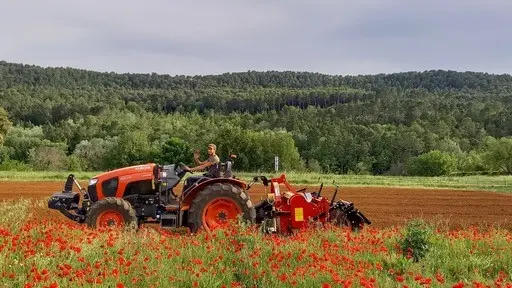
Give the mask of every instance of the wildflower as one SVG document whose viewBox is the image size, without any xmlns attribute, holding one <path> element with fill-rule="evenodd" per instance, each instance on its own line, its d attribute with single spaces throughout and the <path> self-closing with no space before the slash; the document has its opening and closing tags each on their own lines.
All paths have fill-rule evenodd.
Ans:
<svg viewBox="0 0 512 288">
<path fill-rule="evenodd" d="M 203 261 L 202 260 L 198 258 L 195 258 L 191 260 L 192 262 L 193 263 L 198 265 L 202 265 L 203 263 Z"/>
<path fill-rule="evenodd" d="M 436 275 L 436 280 L 441 284 L 443 284 L 445 281 L 444 277 L 438 272 Z"/>
</svg>

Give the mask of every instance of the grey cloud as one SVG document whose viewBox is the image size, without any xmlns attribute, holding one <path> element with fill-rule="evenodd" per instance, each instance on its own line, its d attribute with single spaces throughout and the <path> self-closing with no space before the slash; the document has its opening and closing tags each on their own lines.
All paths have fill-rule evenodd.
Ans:
<svg viewBox="0 0 512 288">
<path fill-rule="evenodd" d="M 44 1 L 29 0 L 4 4 L 5 17 L 0 18 L 0 32 L 4 37 L 4 43 L 0 47 L 0 59 L 46 66 L 67 66 L 104 71 L 129 72 L 152 72 L 173 74 L 213 74 L 235 71 L 260 70 L 303 70 L 333 74 L 361 74 L 386 73 L 414 70 L 441 69 L 484 71 L 494 73 L 511 73 L 512 68 L 512 16 L 512 2 L 504 0 L 447 0 L 415 1 L 411 0 L 365 1 L 332 0 L 328 1 L 285 0 L 281 1 L 239 1 L 233 0 L 211 1 L 174 1 L 156 0 L 143 2 L 134 0 Z"/>
</svg>

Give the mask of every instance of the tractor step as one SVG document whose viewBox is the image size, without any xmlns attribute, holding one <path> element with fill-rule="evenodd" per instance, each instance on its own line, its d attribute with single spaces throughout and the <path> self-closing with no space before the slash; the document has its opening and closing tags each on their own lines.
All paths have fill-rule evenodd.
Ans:
<svg viewBox="0 0 512 288">
<path fill-rule="evenodd" d="M 179 204 L 169 204 L 165 206 L 166 211 L 176 211 L 180 209 L 180 208 Z"/>
<path fill-rule="evenodd" d="M 160 226 L 163 228 L 177 227 L 178 225 L 178 216 L 177 214 L 165 213 L 160 215 Z"/>
</svg>

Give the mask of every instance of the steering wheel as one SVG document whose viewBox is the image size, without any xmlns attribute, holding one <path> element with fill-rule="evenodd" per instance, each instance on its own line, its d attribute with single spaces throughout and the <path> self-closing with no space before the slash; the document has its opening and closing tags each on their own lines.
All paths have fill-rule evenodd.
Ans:
<svg viewBox="0 0 512 288">
<path fill-rule="evenodd" d="M 180 162 L 179 161 L 178 165 L 183 171 L 188 172 L 192 174 L 194 173 L 188 169 L 186 169 L 186 165 L 184 163 Z"/>
</svg>

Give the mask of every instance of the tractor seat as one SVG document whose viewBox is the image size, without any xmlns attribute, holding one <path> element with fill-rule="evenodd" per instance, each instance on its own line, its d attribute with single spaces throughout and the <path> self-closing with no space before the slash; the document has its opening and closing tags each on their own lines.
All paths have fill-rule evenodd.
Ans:
<svg viewBox="0 0 512 288">
<path fill-rule="evenodd" d="M 231 178 L 232 176 L 232 161 L 229 161 L 229 160 L 221 164 L 221 173 L 223 173 L 223 177 L 226 178 Z"/>
</svg>

